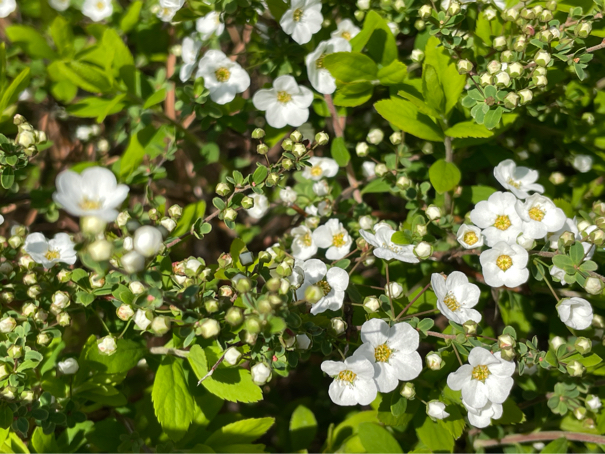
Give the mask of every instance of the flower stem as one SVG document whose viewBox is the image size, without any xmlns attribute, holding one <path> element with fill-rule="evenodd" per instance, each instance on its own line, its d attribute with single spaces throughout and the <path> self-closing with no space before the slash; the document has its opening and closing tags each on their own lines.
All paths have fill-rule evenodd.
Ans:
<svg viewBox="0 0 605 454">
<path fill-rule="evenodd" d="M 397 320 L 404 315 L 409 308 L 415 303 L 426 290 L 430 287 L 431 283 L 429 282 L 419 293 L 416 297 L 410 301 L 410 302 L 399 314 L 395 319 L 396 320 Z M 414 314 L 417 315 L 419 314 Z"/>
</svg>

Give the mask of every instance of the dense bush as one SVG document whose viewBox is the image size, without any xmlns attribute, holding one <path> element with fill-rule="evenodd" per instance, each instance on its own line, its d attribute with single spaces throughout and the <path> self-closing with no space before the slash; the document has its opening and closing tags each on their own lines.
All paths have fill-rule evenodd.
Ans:
<svg viewBox="0 0 605 454">
<path fill-rule="evenodd" d="M 416 2 L 412 0 L 265 0 L 0 0 L 0 286 L 0 452 L 437 452 L 602 452 L 605 448 L 604 329 L 605 157 L 605 29 L 603 0 Z"/>
</svg>

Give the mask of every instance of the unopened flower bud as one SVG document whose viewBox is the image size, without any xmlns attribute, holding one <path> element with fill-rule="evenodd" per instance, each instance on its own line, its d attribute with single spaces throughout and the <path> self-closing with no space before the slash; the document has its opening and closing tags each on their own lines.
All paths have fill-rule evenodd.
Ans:
<svg viewBox="0 0 605 454">
<path fill-rule="evenodd" d="M 551 339 L 550 343 L 554 351 L 555 350 L 556 351 L 560 346 L 566 344 L 566 340 L 559 336 L 556 336 Z"/>
<path fill-rule="evenodd" d="M 465 59 L 462 59 L 457 62 L 457 69 L 460 75 L 461 74 L 467 74 L 473 70 L 473 65 L 470 61 Z"/>
<path fill-rule="evenodd" d="M 431 256 L 433 252 L 433 248 L 432 247 L 428 242 L 423 241 L 416 245 L 414 249 L 414 251 L 413 249 L 415 255 L 420 259 L 425 259 Z"/>
<path fill-rule="evenodd" d="M 551 60 L 551 55 L 546 51 L 541 50 L 536 53 L 534 59 L 535 62 L 538 66 L 545 67 L 548 65 Z"/>
<path fill-rule="evenodd" d="M 518 36 L 515 41 L 513 45 L 513 50 L 517 51 L 518 52 L 523 52 L 525 49 L 527 45 L 527 39 L 523 36 Z"/>
<path fill-rule="evenodd" d="M 293 153 L 295 157 L 300 158 L 306 154 L 307 153 L 307 149 L 304 144 L 300 143 L 297 143 L 293 145 L 292 149 L 292 153 Z"/>
<path fill-rule="evenodd" d="M 466 335 L 472 336 L 476 335 L 477 331 L 477 326 L 478 326 L 476 322 L 472 320 L 468 320 L 462 325 Z"/>
<path fill-rule="evenodd" d="M 366 157 L 369 153 L 369 147 L 367 143 L 365 142 L 358 142 L 355 149 L 356 150 L 356 154 L 360 157 Z"/>
<path fill-rule="evenodd" d="M 145 268 L 145 259 L 142 255 L 135 251 L 131 251 L 124 255 L 121 259 L 121 263 L 124 270 L 129 274 L 137 273 L 141 271 Z"/>
<path fill-rule="evenodd" d="M 587 412 L 587 409 L 584 407 L 576 407 L 573 411 L 574 416 L 579 420 L 583 420 L 586 416 Z"/>
<path fill-rule="evenodd" d="M 110 259 L 113 249 L 113 244 L 106 240 L 102 239 L 96 241 L 92 243 L 88 246 L 87 250 L 93 260 L 99 262 L 106 261 Z"/>
<path fill-rule="evenodd" d="M 13 249 L 18 249 L 23 243 L 23 238 L 19 236 L 15 235 L 9 238 L 8 243 Z"/>
<path fill-rule="evenodd" d="M 53 340 L 52 336 L 47 333 L 43 332 L 37 335 L 36 339 L 36 343 L 42 346 L 47 346 Z"/>
<path fill-rule="evenodd" d="M 516 354 L 515 350 L 511 347 L 507 347 L 500 350 L 501 356 L 502 359 L 506 361 L 511 361 L 515 358 Z"/>
<path fill-rule="evenodd" d="M 128 321 L 129 320 L 133 317 L 134 313 L 133 307 L 127 304 L 122 304 L 121 306 L 117 308 L 116 313 L 118 317 L 119 318 L 124 321 Z"/>
<path fill-rule="evenodd" d="M 533 92 L 529 89 L 523 89 L 518 92 L 518 94 L 520 98 L 520 104 L 523 105 L 528 103 L 532 101 L 533 97 Z"/>
<path fill-rule="evenodd" d="M 481 74 L 479 79 L 482 86 L 483 85 L 484 86 L 491 85 L 493 81 L 493 78 L 488 72 Z"/>
<path fill-rule="evenodd" d="M 265 155 L 268 153 L 269 149 L 267 145 L 263 143 L 259 144 L 258 143 L 256 150 L 259 155 Z"/>
<path fill-rule="evenodd" d="M 411 60 L 416 63 L 419 63 L 423 61 L 425 55 L 423 51 L 419 49 L 414 49 L 411 54 Z M 422 22 L 424 21 L 419 21 Z"/>
<path fill-rule="evenodd" d="M 339 317 L 331 319 L 331 329 L 333 334 L 337 336 L 339 336 L 345 332 L 347 328 L 347 324 L 342 318 Z"/>
<path fill-rule="evenodd" d="M 168 232 L 171 232 L 176 228 L 177 224 L 175 220 L 169 217 L 163 217 L 160 222 L 161 226 L 165 228 Z"/>
<path fill-rule="evenodd" d="M 34 273 L 29 273 L 23 276 L 23 283 L 26 285 L 30 286 L 35 284 L 38 282 L 37 277 Z"/>
<path fill-rule="evenodd" d="M 56 316 L 58 325 L 63 326 L 63 327 L 68 326 L 71 324 L 71 317 L 68 313 L 64 312 L 62 312 Z"/>
<path fill-rule="evenodd" d="M 233 366 L 234 366 L 238 364 L 242 356 L 242 354 L 238 349 L 234 347 L 229 347 L 224 354 L 224 361 Z"/>
<path fill-rule="evenodd" d="M 270 379 L 271 375 L 271 370 L 266 364 L 262 363 L 256 363 L 250 370 L 253 382 L 259 386 L 265 384 Z"/>
<path fill-rule="evenodd" d="M 399 131 L 395 131 L 397 132 L 393 132 L 390 136 L 389 139 L 392 144 L 395 145 L 401 144 L 403 140 L 403 134 Z"/>
<path fill-rule="evenodd" d="M 376 175 L 376 176 L 381 177 L 386 176 L 384 175 L 388 174 L 389 170 L 385 164 L 381 163 L 377 164 L 376 165 L 374 171 Z"/>
<path fill-rule="evenodd" d="M 20 345 L 14 344 L 9 347 L 7 352 L 10 357 L 14 359 L 22 358 L 23 354 L 23 347 Z"/>
<path fill-rule="evenodd" d="M 510 92 L 504 99 L 504 104 L 506 108 L 512 109 L 516 108 L 519 102 L 520 97 L 515 93 L 514 92 Z"/>
<path fill-rule="evenodd" d="M 218 321 L 213 319 L 205 319 L 200 321 L 196 333 L 197 333 L 206 339 L 217 336 L 220 332 L 220 325 Z"/>
<path fill-rule="evenodd" d="M 324 297 L 324 293 L 322 289 L 318 286 L 316 285 L 311 285 L 306 289 L 304 294 L 304 298 L 308 303 L 313 304 L 317 303 L 320 300 Z"/>
<path fill-rule="evenodd" d="M 412 186 L 412 182 L 407 176 L 403 175 L 397 179 L 396 185 L 399 189 L 403 190 L 407 189 Z"/>
<path fill-rule="evenodd" d="M 114 337 L 109 335 L 97 340 L 98 351 L 103 355 L 108 356 L 113 355 L 117 350 L 117 346 L 116 341 Z"/>
<path fill-rule="evenodd" d="M 319 145 L 326 145 L 329 141 L 329 135 L 326 133 L 322 131 L 323 132 L 318 132 L 315 136 L 315 140 L 318 144 Z"/>
<path fill-rule="evenodd" d="M 13 318 L 9 316 L 4 318 L 0 320 L 0 333 L 1 333 L 5 334 L 10 332 L 13 331 L 17 324 L 14 318 Z"/>
<path fill-rule="evenodd" d="M 507 44 L 505 36 L 497 36 L 499 37 L 495 37 L 492 43 L 492 47 L 497 50 L 503 50 L 505 49 Z"/>
<path fill-rule="evenodd" d="M 487 68 L 488 72 L 493 75 L 501 71 L 501 64 L 500 62 L 496 60 L 492 60 L 488 65 Z"/>
<path fill-rule="evenodd" d="M 440 354 L 436 352 L 432 352 L 427 355 L 425 359 L 427 367 L 432 370 L 440 370 L 445 364 Z"/>
<path fill-rule="evenodd" d="M 406 382 L 402 387 L 400 393 L 401 396 L 409 400 L 413 400 L 414 399 L 416 394 L 415 389 L 415 384 L 411 382 Z"/>
<path fill-rule="evenodd" d="M 578 377 L 582 376 L 585 371 L 585 367 L 578 361 L 577 360 L 573 360 L 568 363 L 566 369 L 570 376 L 574 377 Z"/>
<path fill-rule="evenodd" d="M 223 212 L 223 219 L 226 221 L 235 221 L 235 220 L 237 217 L 237 211 L 231 208 L 226 208 Z"/>
<path fill-rule="evenodd" d="M 602 281 L 598 278 L 593 277 L 589 277 L 586 281 L 585 288 L 586 291 L 591 294 L 596 295 L 600 294 L 603 290 L 603 285 Z"/>
<path fill-rule="evenodd" d="M 519 12 L 517 9 L 513 8 L 509 8 L 503 12 L 502 17 L 505 21 L 510 21 L 508 22 L 516 21 L 519 16 Z"/>
<path fill-rule="evenodd" d="M 171 322 L 169 318 L 165 316 L 157 316 L 152 320 L 150 329 L 156 336 L 160 336 L 167 333 L 170 329 L 171 325 Z"/>
<path fill-rule="evenodd" d="M 548 84 L 548 80 L 546 76 L 538 75 L 539 76 L 534 76 L 532 80 L 535 84 L 535 85 L 539 87 L 543 87 L 547 85 Z"/>
<path fill-rule="evenodd" d="M 216 189 L 216 193 L 223 197 L 228 196 L 231 192 L 231 188 L 229 184 L 222 182 L 221 182 L 217 184 Z"/>
<path fill-rule="evenodd" d="M 499 336 L 498 337 L 498 345 L 500 349 L 509 348 L 513 347 L 516 345 L 516 341 L 508 334 L 504 334 Z"/>
<path fill-rule="evenodd" d="M 261 139 L 265 136 L 265 132 L 264 130 L 260 128 L 257 128 L 253 130 L 252 134 L 252 138 L 255 139 Z"/>
<path fill-rule="evenodd" d="M 288 138 L 283 140 L 281 146 L 284 151 L 291 151 L 293 146 L 293 141 L 290 139 Z"/>
<path fill-rule="evenodd" d="M 523 65 L 517 62 L 508 65 L 507 70 L 509 74 L 512 78 L 517 78 L 524 74 L 524 69 Z"/>
<path fill-rule="evenodd" d="M 9 367 L 6 363 L 2 363 L 1 365 L 0 363 L 0 380 L 4 380 L 6 378 L 10 375 L 11 371 Z"/>
<path fill-rule="evenodd" d="M 589 22 L 579 22 L 576 26 L 574 30 L 575 35 L 581 38 L 587 38 L 590 34 L 592 30 L 592 24 Z"/>
<path fill-rule="evenodd" d="M 385 288 L 385 293 L 391 297 L 391 298 L 396 299 L 400 297 L 403 293 L 403 288 L 399 283 L 395 282 L 389 282 Z"/>
<path fill-rule="evenodd" d="M 374 296 L 369 296 L 364 299 L 363 305 L 366 310 L 371 313 L 375 312 L 379 310 L 381 306 L 380 300 Z"/>
<path fill-rule="evenodd" d="M 495 82 L 498 87 L 508 87 L 510 84 L 511 80 L 510 75 L 506 72 L 503 71 L 498 73 L 495 77 Z"/>
<path fill-rule="evenodd" d="M 232 307 L 227 310 L 225 317 L 225 321 L 231 325 L 232 326 L 239 326 L 243 321 L 243 313 L 241 309 L 236 307 Z"/>
<path fill-rule="evenodd" d="M 588 353 L 592 350 L 592 341 L 584 337 L 578 337 L 575 342 L 574 345 L 575 348 L 580 354 L 584 355 Z"/>
<path fill-rule="evenodd" d="M 434 221 L 440 219 L 442 215 L 441 209 L 438 207 L 434 205 L 429 205 L 425 211 L 426 216 L 432 221 Z"/>
<path fill-rule="evenodd" d="M 448 14 L 452 16 L 456 15 L 460 12 L 461 8 L 461 7 L 460 3 L 454 0 L 450 2 L 450 5 L 447 11 Z"/>
</svg>

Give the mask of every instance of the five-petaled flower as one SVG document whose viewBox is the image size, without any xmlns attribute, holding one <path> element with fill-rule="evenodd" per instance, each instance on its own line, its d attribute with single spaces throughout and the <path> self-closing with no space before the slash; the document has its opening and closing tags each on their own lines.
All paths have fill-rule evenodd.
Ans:
<svg viewBox="0 0 605 454">
<path fill-rule="evenodd" d="M 330 310 L 337 310 L 341 308 L 343 304 L 345 293 L 349 283 L 349 274 L 344 270 L 337 267 L 333 267 L 328 270 L 326 264 L 317 259 L 309 259 L 300 266 L 304 274 L 304 280 L 301 286 L 297 289 L 296 293 L 297 299 L 302 300 L 305 298 L 305 292 L 307 288 L 313 285 L 319 287 L 324 295 L 310 308 L 313 315 Z"/>
</svg>

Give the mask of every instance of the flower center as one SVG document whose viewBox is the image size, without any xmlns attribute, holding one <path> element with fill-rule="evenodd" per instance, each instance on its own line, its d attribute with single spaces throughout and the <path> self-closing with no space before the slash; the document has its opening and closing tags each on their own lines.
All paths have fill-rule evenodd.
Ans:
<svg viewBox="0 0 605 454">
<path fill-rule="evenodd" d="M 287 103 L 290 101 L 291 101 L 292 96 L 288 93 L 285 91 L 279 91 L 277 94 L 277 98 L 278 102 L 283 103 Z"/>
<path fill-rule="evenodd" d="M 307 233 L 301 240 L 303 244 L 307 247 L 310 247 L 312 244 L 312 237 L 310 233 Z"/>
<path fill-rule="evenodd" d="M 511 225 L 511 222 L 508 216 L 506 215 L 499 215 L 493 225 L 494 226 L 500 230 L 505 231 L 503 230 L 507 230 Z"/>
<path fill-rule="evenodd" d="M 447 308 L 451 310 L 453 312 L 457 311 L 460 307 L 460 306 L 456 298 L 449 292 L 446 296 L 443 301 Z"/>
<path fill-rule="evenodd" d="M 322 54 L 316 61 L 316 68 L 319 69 L 324 68 L 324 66 L 323 62 L 326 55 L 327 54 Z"/>
<path fill-rule="evenodd" d="M 513 262 L 510 256 L 506 255 L 502 255 L 497 258 L 496 263 L 499 268 L 503 271 L 507 270 L 512 266 Z"/>
<path fill-rule="evenodd" d="M 86 211 L 89 211 L 96 210 L 100 209 L 102 205 L 100 201 L 98 200 L 92 200 L 85 196 L 81 201 L 79 204 L 80 208 Z"/>
<path fill-rule="evenodd" d="M 338 374 L 337 379 L 340 380 L 345 381 L 352 384 L 355 381 L 357 374 L 349 370 L 346 370 L 342 371 Z"/>
<path fill-rule="evenodd" d="M 319 287 L 323 291 L 324 295 L 324 296 L 329 294 L 332 288 L 331 287 L 329 283 L 325 279 L 316 283 L 315 285 Z"/>
<path fill-rule="evenodd" d="M 296 22 L 300 22 L 302 18 L 304 12 L 303 9 L 299 8 L 297 8 L 293 13 L 293 20 Z"/>
<path fill-rule="evenodd" d="M 490 375 L 490 371 L 486 365 L 478 365 L 473 368 L 472 373 L 472 377 L 477 380 L 484 382 L 488 377 Z"/>
<path fill-rule="evenodd" d="M 375 358 L 376 362 L 387 362 L 392 354 L 392 350 L 388 347 L 386 343 L 375 348 Z"/>
<path fill-rule="evenodd" d="M 323 173 L 323 169 L 318 165 L 316 165 L 311 168 L 310 172 L 312 176 L 317 177 L 321 176 Z"/>
<path fill-rule="evenodd" d="M 343 247 L 346 243 L 345 238 L 344 240 L 345 234 L 346 233 L 339 233 L 333 236 L 333 246 L 336 247 Z"/>
<path fill-rule="evenodd" d="M 230 73 L 229 69 L 225 67 L 220 67 L 222 68 L 218 68 L 215 72 L 215 75 L 216 79 L 220 82 L 224 82 L 228 81 L 230 77 Z"/>
<path fill-rule="evenodd" d="M 516 181 L 511 178 L 510 177 L 507 183 L 511 186 L 517 189 L 519 189 L 521 185 L 520 182 Z"/>
<path fill-rule="evenodd" d="M 469 245 L 473 245 L 478 242 L 478 238 L 475 232 L 471 231 L 465 233 L 463 239 L 464 242 Z"/>
<path fill-rule="evenodd" d="M 349 40 L 351 39 L 351 35 L 350 32 L 346 31 L 343 31 L 341 35 L 344 39 Z"/>
<path fill-rule="evenodd" d="M 60 254 L 58 251 L 54 250 L 48 250 L 45 254 L 46 259 L 51 260 L 56 260 L 60 258 Z"/>
<path fill-rule="evenodd" d="M 97 9 L 99 10 L 103 10 L 105 6 L 104 2 L 102 1 L 98 1 L 96 5 Z"/>
<path fill-rule="evenodd" d="M 545 211 L 540 209 L 540 207 L 536 206 L 535 206 L 528 211 L 529 216 L 531 219 L 539 222 L 542 221 L 545 215 Z"/>
</svg>

